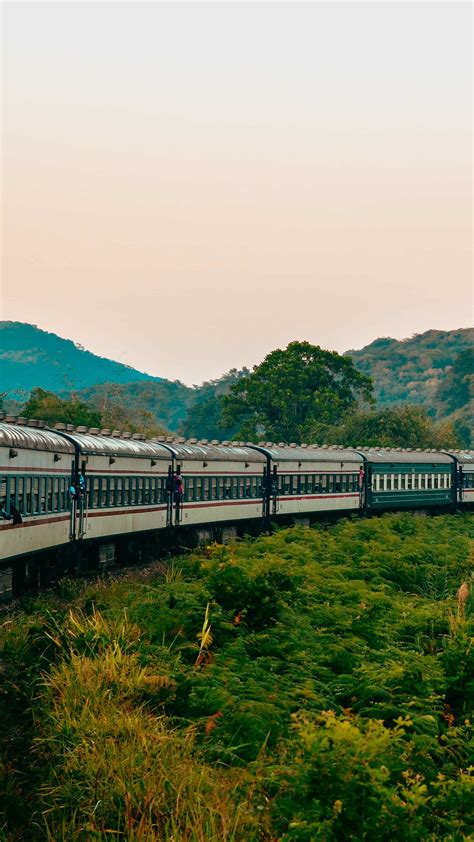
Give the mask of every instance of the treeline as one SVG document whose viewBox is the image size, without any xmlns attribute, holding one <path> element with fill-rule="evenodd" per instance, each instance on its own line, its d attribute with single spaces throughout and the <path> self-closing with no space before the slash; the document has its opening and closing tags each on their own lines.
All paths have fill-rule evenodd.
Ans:
<svg viewBox="0 0 474 842">
<path fill-rule="evenodd" d="M 191 389 L 178 383 L 103 384 L 66 398 L 40 388 L 34 389 L 28 401 L 17 409 L 22 415 L 44 419 L 49 425 L 59 421 L 90 426 L 125 429 L 151 436 L 175 432 L 187 438 L 191 437 L 224 440 L 324 443 L 348 446 L 416 447 L 441 449 L 471 447 L 471 430 L 468 422 L 473 356 L 470 350 L 463 351 L 439 388 L 439 398 L 449 412 L 446 418 L 437 418 L 423 407 L 415 404 L 376 406 L 373 378 L 356 368 L 353 357 L 328 351 L 307 342 L 291 342 L 285 350 L 275 349 L 250 371 L 233 369 L 221 378 Z"/>
</svg>

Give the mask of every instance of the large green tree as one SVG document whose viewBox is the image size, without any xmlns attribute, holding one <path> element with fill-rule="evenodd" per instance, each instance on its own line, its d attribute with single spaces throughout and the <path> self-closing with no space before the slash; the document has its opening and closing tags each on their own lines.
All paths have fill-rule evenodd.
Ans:
<svg viewBox="0 0 474 842">
<path fill-rule="evenodd" d="M 370 377 L 357 371 L 350 357 L 344 357 L 335 352 L 326 351 L 308 342 L 294 341 L 285 350 L 277 349 L 266 356 L 262 363 L 254 367 L 251 373 L 231 386 L 230 393 L 222 398 L 223 408 L 222 423 L 229 427 L 239 424 L 239 435 L 245 439 L 257 439 L 262 437 L 267 439 L 299 442 L 305 441 L 316 424 L 338 424 L 349 410 L 353 409 L 362 401 L 372 403 L 372 382 Z"/>
</svg>

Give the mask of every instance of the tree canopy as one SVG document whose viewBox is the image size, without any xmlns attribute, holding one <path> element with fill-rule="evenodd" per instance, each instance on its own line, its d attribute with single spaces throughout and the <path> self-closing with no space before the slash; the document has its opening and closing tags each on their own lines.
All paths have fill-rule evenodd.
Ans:
<svg viewBox="0 0 474 842">
<path fill-rule="evenodd" d="M 449 422 L 435 423 L 427 414 L 424 408 L 417 406 L 402 405 L 397 407 L 386 407 L 373 410 L 355 412 L 346 416 L 340 424 L 333 426 L 315 425 L 312 432 L 311 441 L 355 447 L 359 446 L 370 447 L 434 448 L 439 449 L 458 448 L 462 442 L 453 424 Z"/>
<path fill-rule="evenodd" d="M 316 424 L 338 424 L 349 410 L 353 409 L 361 402 L 372 403 L 372 382 L 370 377 L 356 370 L 351 359 L 303 341 L 294 341 L 285 350 L 277 349 L 266 356 L 262 363 L 254 367 L 251 373 L 231 386 L 229 394 L 222 398 L 223 409 L 222 423 L 229 427 L 239 424 L 239 435 L 245 439 L 267 438 L 277 440 L 300 442 L 306 440 Z"/>
<path fill-rule="evenodd" d="M 22 415 L 28 418 L 35 418 L 43 420 L 50 425 L 60 422 L 91 427 L 101 427 L 100 413 L 86 404 L 72 399 L 64 400 L 52 392 L 36 387 L 32 391 L 29 399 L 21 409 Z"/>
<path fill-rule="evenodd" d="M 139 406 L 128 412 L 119 401 L 119 395 L 115 395 L 114 388 L 119 390 L 120 386 L 111 384 L 107 398 L 101 403 L 86 403 L 75 398 L 64 399 L 53 393 L 37 387 L 32 390 L 29 400 L 21 407 L 21 414 L 29 418 L 38 418 L 50 425 L 60 422 L 76 426 L 117 428 L 124 429 L 149 436 L 154 436 L 168 433 L 167 429 L 158 423 L 153 413 Z"/>
</svg>

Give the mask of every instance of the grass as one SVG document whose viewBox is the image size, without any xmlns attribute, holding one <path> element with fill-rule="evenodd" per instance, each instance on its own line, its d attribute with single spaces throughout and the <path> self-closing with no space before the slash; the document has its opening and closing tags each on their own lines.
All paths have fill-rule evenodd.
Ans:
<svg viewBox="0 0 474 842">
<path fill-rule="evenodd" d="M 217 840 L 468 839 L 473 828 L 473 739 L 471 722 L 474 695 L 472 601 L 460 608 L 455 595 L 462 581 L 472 582 L 472 515 L 423 518 L 404 513 L 365 521 L 342 521 L 331 527 L 286 529 L 229 547 L 215 545 L 170 565 L 166 578 L 136 572 L 108 583 L 63 585 L 61 594 L 30 601 L 23 612 L 9 617 L 0 630 L 3 670 L 0 708 L 3 724 L 3 831 L 5 839 Z"/>
</svg>

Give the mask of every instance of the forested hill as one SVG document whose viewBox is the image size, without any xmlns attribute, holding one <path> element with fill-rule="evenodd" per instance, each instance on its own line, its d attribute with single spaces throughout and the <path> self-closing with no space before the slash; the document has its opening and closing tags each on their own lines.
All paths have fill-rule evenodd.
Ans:
<svg viewBox="0 0 474 842">
<path fill-rule="evenodd" d="M 83 388 L 106 382 L 112 382 L 118 384 L 145 381 L 159 382 L 161 378 L 153 377 L 128 366 L 96 355 L 70 341 L 30 324 L 10 321 L 0 321 L 0 391 L 18 399 L 24 398 L 36 386 L 55 392 L 64 392 Z"/>
<path fill-rule="evenodd" d="M 389 405 L 402 402 L 421 405 L 428 409 L 443 410 L 442 414 L 446 415 L 464 405 L 469 388 L 469 377 L 472 373 L 472 358 L 474 343 L 474 329 L 459 329 L 450 331 L 431 330 L 401 341 L 390 338 L 380 338 L 360 350 L 350 350 L 345 353 L 351 356 L 357 368 L 373 378 L 375 395 L 378 405 Z M 465 384 L 460 395 L 455 394 L 461 385 L 463 379 Z M 454 372 L 457 377 L 452 376 L 453 366 Z"/>
</svg>

